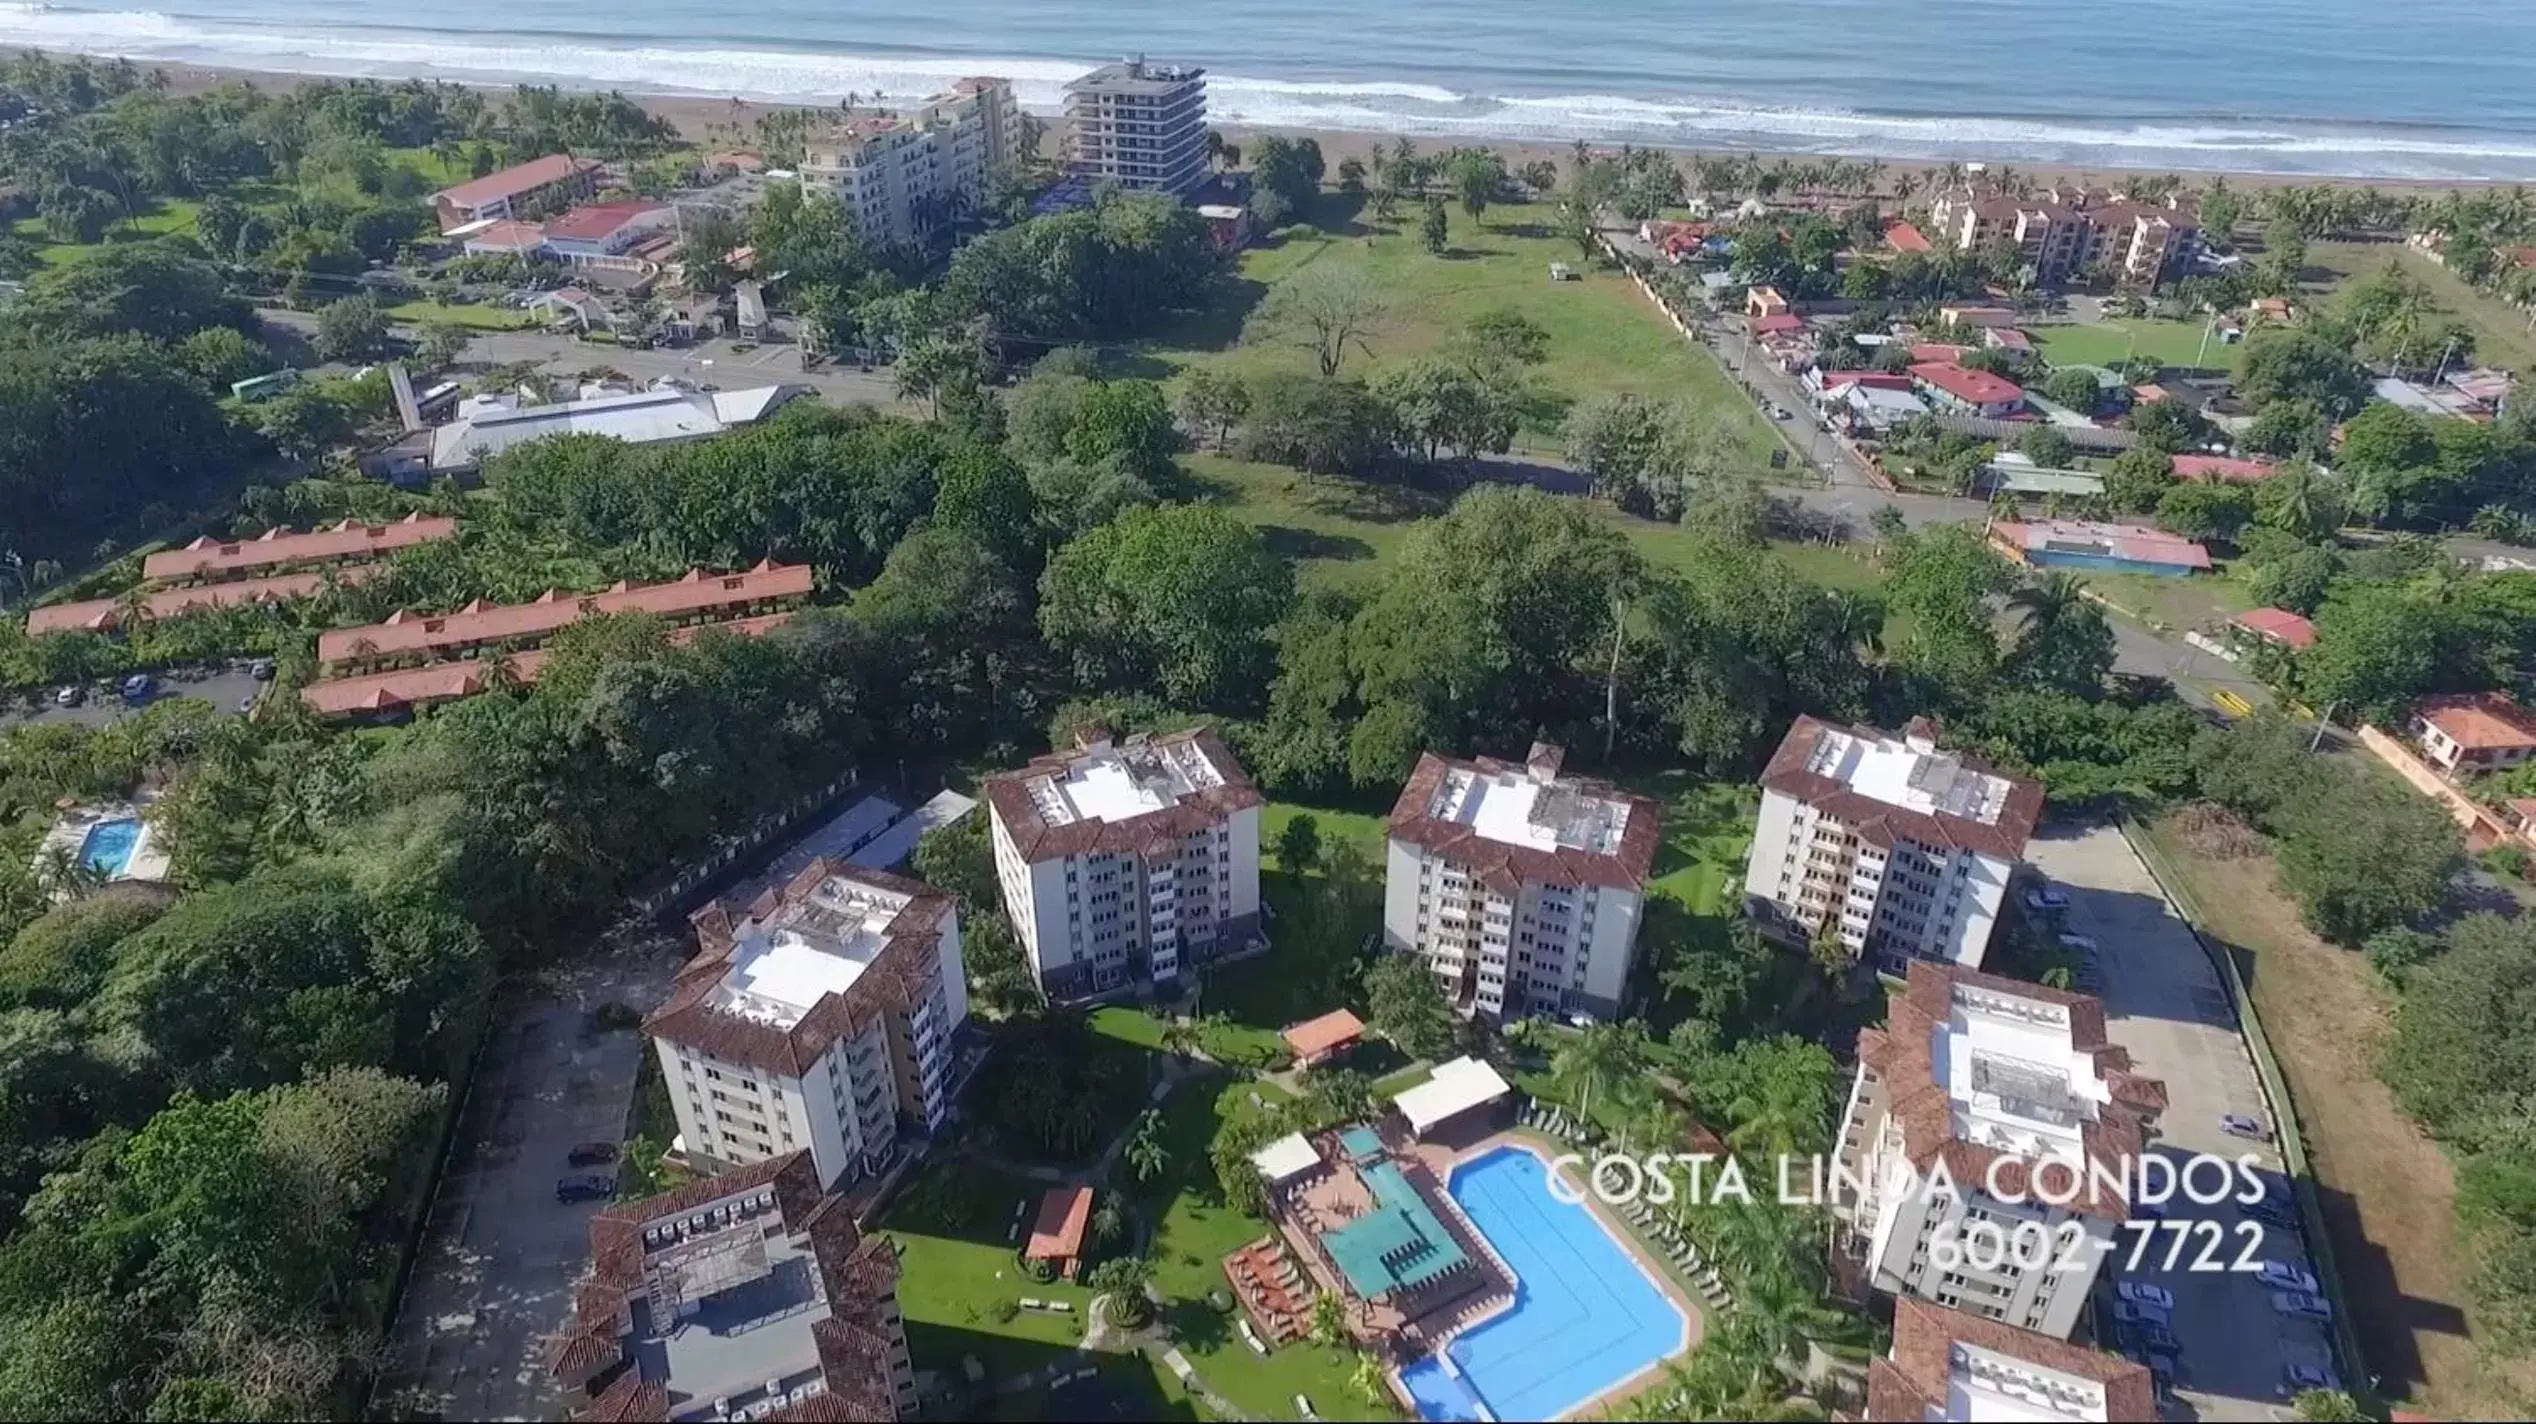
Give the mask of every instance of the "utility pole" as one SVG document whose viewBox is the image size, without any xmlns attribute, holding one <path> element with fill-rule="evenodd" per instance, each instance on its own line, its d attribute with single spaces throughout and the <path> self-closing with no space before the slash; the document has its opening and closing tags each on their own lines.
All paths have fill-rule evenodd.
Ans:
<svg viewBox="0 0 2536 1424">
<path fill-rule="evenodd" d="M 2319 718 L 2317 727 L 2309 749 L 2311 754 L 2317 751 L 2334 710 L 2338 705 L 2338 700 L 2329 704 Z"/>
</svg>

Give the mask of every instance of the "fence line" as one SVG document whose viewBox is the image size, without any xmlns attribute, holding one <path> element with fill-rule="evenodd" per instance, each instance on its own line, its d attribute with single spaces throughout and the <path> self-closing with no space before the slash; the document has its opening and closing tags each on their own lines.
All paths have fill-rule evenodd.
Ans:
<svg viewBox="0 0 2536 1424">
<path fill-rule="evenodd" d="M 2297 1120 L 2296 1104 L 2263 1029 L 2249 991 L 2230 950 L 2203 930 L 2199 905 L 2140 823 L 2126 816 L 2120 825 L 2124 836 L 2219 971 L 2271 1108 L 2276 1135 L 2318 1279 L 2334 1306 L 2332 1329 L 2345 1389 L 2364 1402 L 2374 1393 L 2374 1382 L 2351 1321 L 2349 1303 L 2331 1237 L 2327 1230 L 2310 1161 Z"/>
</svg>

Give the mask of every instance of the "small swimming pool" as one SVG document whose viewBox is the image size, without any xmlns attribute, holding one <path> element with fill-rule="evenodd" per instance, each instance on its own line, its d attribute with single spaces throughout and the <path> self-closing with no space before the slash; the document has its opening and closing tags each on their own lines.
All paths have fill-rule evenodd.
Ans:
<svg viewBox="0 0 2536 1424">
<path fill-rule="evenodd" d="M 1448 1191 L 1519 1279 L 1512 1309 L 1448 1342 L 1450 1367 L 1436 1356 L 1417 1362 L 1401 1374 L 1425 1420 L 1477 1421 L 1481 1402 L 1497 1420 L 1549 1420 L 1582 1407 L 1636 1374 L 1685 1348 L 1687 1321 L 1682 1312 L 1653 1282 L 1645 1269 L 1584 1206 L 1564 1203 L 1549 1196 L 1546 1164 L 1523 1148 L 1502 1147 L 1455 1167 Z"/>
<path fill-rule="evenodd" d="M 80 855 L 85 864 L 110 879 L 124 874 L 142 834 L 143 826 L 137 818 L 121 817 L 100 821 L 89 827 L 84 835 Z"/>
</svg>

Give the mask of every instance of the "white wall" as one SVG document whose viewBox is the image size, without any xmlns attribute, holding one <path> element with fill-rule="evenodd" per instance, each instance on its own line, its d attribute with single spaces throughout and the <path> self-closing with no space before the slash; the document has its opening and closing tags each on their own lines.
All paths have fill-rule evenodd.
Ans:
<svg viewBox="0 0 2536 1424">
<path fill-rule="evenodd" d="M 1611 887 L 1592 887 L 1579 898 L 1593 904 L 1593 922 L 1590 940 L 1583 948 L 1586 954 L 1584 992 L 1596 999 L 1619 1003 L 1624 996 L 1635 955 L 1635 944 L 1642 916 L 1643 898 L 1635 891 Z"/>
<path fill-rule="evenodd" d="M 1765 791 L 1758 815 L 1745 883 L 1746 895 L 1779 903 L 1778 880 L 1790 859 L 1801 853 L 1795 824 L 1799 803 L 1793 798 L 1775 791 Z"/>
<path fill-rule="evenodd" d="M 1392 837 L 1387 844 L 1386 857 L 1384 931 L 1386 948 L 1394 951 L 1423 949 L 1423 943 L 1417 932 L 1419 878 L 1424 859 L 1423 848 Z"/>
<path fill-rule="evenodd" d="M 1261 864 L 1260 811 L 1258 807 L 1246 807 L 1232 814 L 1228 822 L 1230 861 L 1230 899 L 1223 902 L 1223 913 L 1229 918 L 1254 917 L 1259 913 Z"/>
<path fill-rule="evenodd" d="M 948 1018 L 941 1027 L 946 1036 L 964 1025 L 969 1015 L 969 1003 L 957 910 L 955 904 L 946 907 L 936 923 L 939 940 L 938 958 Z"/>
</svg>

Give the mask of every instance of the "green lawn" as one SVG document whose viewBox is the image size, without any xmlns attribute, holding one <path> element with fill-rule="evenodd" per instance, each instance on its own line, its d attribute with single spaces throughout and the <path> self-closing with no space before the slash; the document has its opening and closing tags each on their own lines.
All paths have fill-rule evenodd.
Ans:
<svg viewBox="0 0 2536 1424">
<path fill-rule="evenodd" d="M 2201 629 L 2256 606 L 2244 584 L 2222 572 L 2176 578 L 2088 570 L 2082 576 L 2085 583 L 2123 611 L 2179 631 Z"/>
<path fill-rule="evenodd" d="M 1632 780 L 1629 788 L 1661 802 L 1664 835 L 1656 859 L 1653 890 L 1677 897 L 1695 915 L 1723 915 L 1736 908 L 1744 861 L 1749 849 L 1759 797 L 1756 788 L 1747 782 L 1708 782 L 1677 771 Z"/>
<path fill-rule="evenodd" d="M 1272 1085 L 1213 1077 L 1182 1083 L 1163 1105 L 1164 1134 L 1171 1161 L 1159 1179 L 1139 1189 L 1139 1200 L 1157 1224 L 1152 1253 L 1156 1286 L 1165 1296 L 1164 1316 L 1202 1381 L 1240 1410 L 1259 1418 L 1296 1419 L 1293 1396 L 1304 1394 L 1324 1418 L 1364 1417 L 1368 1405 L 1347 1383 L 1355 1365 L 1351 1352 L 1302 1343 L 1280 1347 L 1263 1358 L 1243 1343 L 1235 1323 L 1239 1313 L 1218 1311 L 1208 1297 L 1230 1293 L 1219 1263 L 1225 1254 L 1270 1232 L 1270 1226 L 1225 1206 L 1206 1151 L 1221 1123 L 1263 1110 L 1286 1096 Z"/>
<path fill-rule="evenodd" d="M 1241 339 L 1245 319 L 1276 282 L 1308 266 L 1343 265 L 1363 269 L 1390 298 L 1384 326 L 1341 373 L 1362 376 L 1435 349 L 1472 316 L 1499 309 L 1530 318 L 1549 334 L 1549 359 L 1539 372 L 1543 386 L 1563 404 L 1624 391 L 1695 402 L 1716 408 L 1750 453 L 1754 471 L 1761 471 L 1780 438 L 1706 351 L 1682 339 L 1615 266 L 1582 260 L 1574 244 L 1548 234 L 1546 209 L 1535 204 L 1493 208 L 1477 223 L 1454 210 L 1451 248 L 1440 258 L 1424 251 L 1414 212 L 1384 224 L 1358 212 L 1359 199 L 1325 196 L 1315 217 L 1331 230 L 1297 225 L 1244 254 L 1225 300 L 1148 346 L 1146 354 L 1179 369 L 1203 364 L 1245 372 L 1312 369 L 1310 354 L 1292 345 Z M 1552 423 L 1521 434 L 1517 448 L 1539 453 L 1563 448 Z M 1555 284 L 1547 275 L 1553 261 L 1583 272 L 1582 280 Z"/>
<path fill-rule="evenodd" d="M 2214 332 L 2204 349 L 2202 322 L 2143 319 L 2084 324 L 2042 325 L 2028 329 L 2047 360 L 2056 365 L 2094 365 L 2118 369 L 2127 355 L 2149 358 L 2171 367 L 2203 367 L 2235 371 L 2243 347 L 2223 344 Z"/>
<path fill-rule="evenodd" d="M 534 319 L 526 313 L 492 305 L 441 302 L 427 299 L 414 299 L 388 307 L 388 315 L 394 320 L 408 323 L 443 322 L 476 330 L 489 331 L 522 330 L 536 325 Z"/>
<path fill-rule="evenodd" d="M 2310 270 L 2323 269 L 2328 280 L 2310 290 L 2308 299 L 2327 311 L 2338 306 L 2345 287 L 2381 272 L 2390 261 L 2399 262 L 2407 273 L 2425 283 L 2436 301 L 2474 332 L 2474 363 L 2519 371 L 2536 368 L 2536 333 L 2531 333 L 2528 316 L 2506 303 L 2478 291 L 2438 264 L 2400 244 L 2317 243 L 2309 249 Z"/>
<path fill-rule="evenodd" d="M 154 202 L 150 209 L 125 222 L 115 224 L 98 244 L 47 243 L 36 250 L 37 260 L 48 267 L 71 261 L 106 246 L 192 231 L 199 203 L 184 199 L 167 199 Z M 20 234 L 43 241 L 46 236 L 42 219 L 30 217 L 18 220 L 14 227 Z"/>
<path fill-rule="evenodd" d="M 963 1380 L 963 1360 L 978 1358 L 991 1384 L 1038 1367 L 1080 1343 L 1091 1292 L 1075 1284 L 1034 1282 L 1020 1272 L 1015 1259 L 1016 1239 L 1010 1234 L 1017 1210 L 1034 1210 L 1044 1187 L 962 1162 L 942 1161 L 929 1166 L 903 1189 L 879 1222 L 880 1231 L 903 1248 L 900 1299 L 916 1369 L 941 1371 L 946 1379 Z M 1069 1315 L 1025 1311 L 999 1321 L 997 1305 L 1026 1297 L 1072 1303 Z"/>
</svg>

